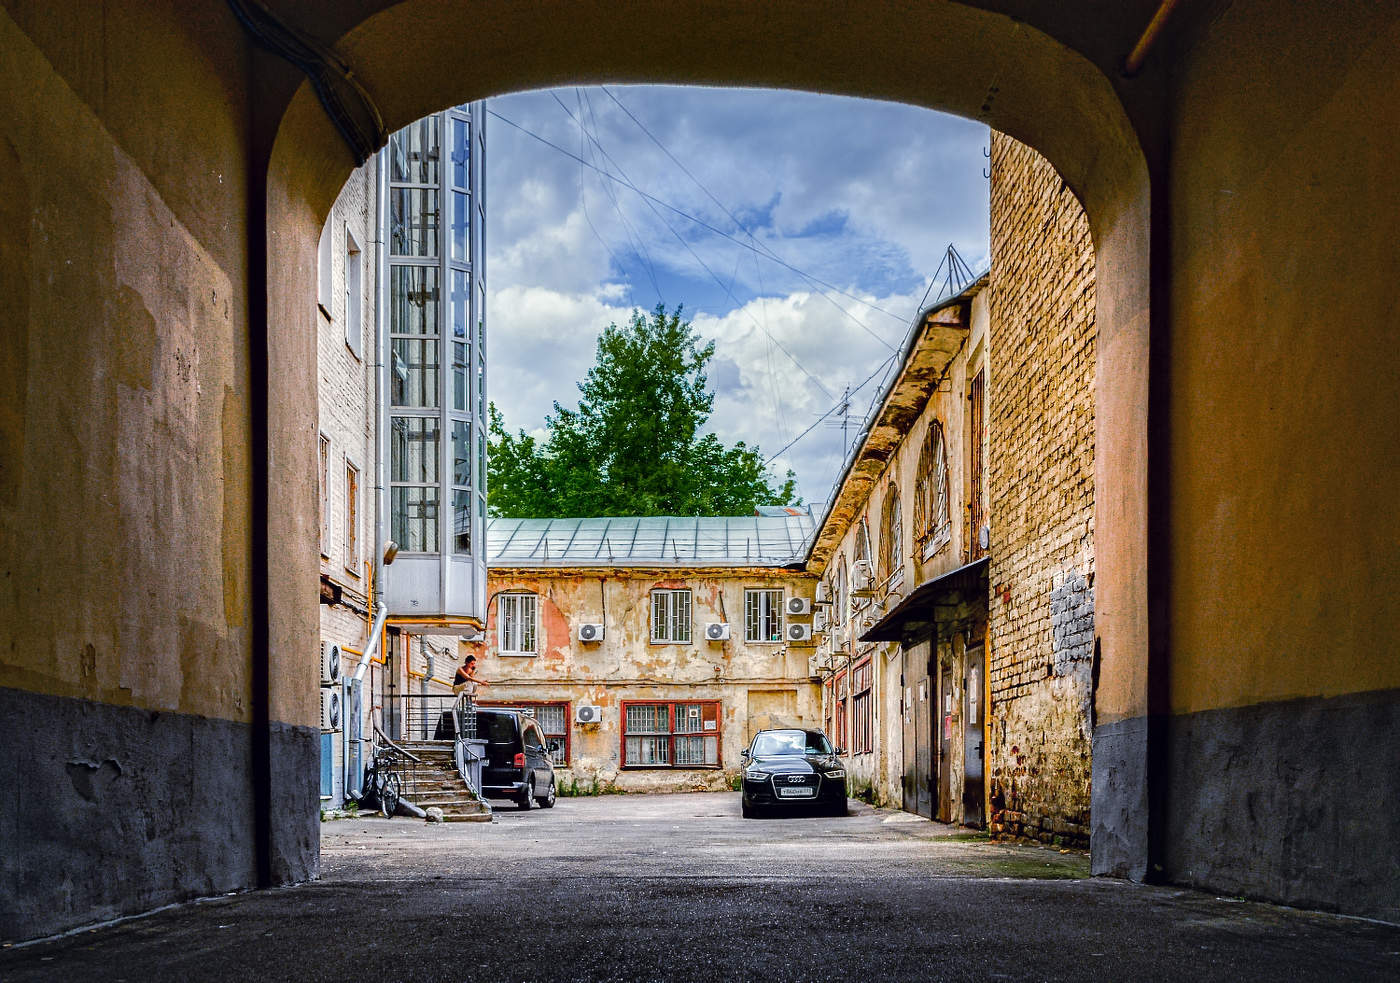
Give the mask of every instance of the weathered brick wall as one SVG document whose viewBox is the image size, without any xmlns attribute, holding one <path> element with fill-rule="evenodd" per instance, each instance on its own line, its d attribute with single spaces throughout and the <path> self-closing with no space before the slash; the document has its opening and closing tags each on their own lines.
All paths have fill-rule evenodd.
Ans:
<svg viewBox="0 0 1400 983">
<path fill-rule="evenodd" d="M 1094 255 L 1088 222 L 1078 202 L 1046 160 L 1027 147 L 995 132 L 992 139 L 990 242 L 992 262 L 988 401 L 991 540 L 989 777 L 992 833 L 1074 845 L 1087 845 L 1090 807 L 1090 720 L 1093 637 L 1095 376 L 1096 344 Z"/>
</svg>

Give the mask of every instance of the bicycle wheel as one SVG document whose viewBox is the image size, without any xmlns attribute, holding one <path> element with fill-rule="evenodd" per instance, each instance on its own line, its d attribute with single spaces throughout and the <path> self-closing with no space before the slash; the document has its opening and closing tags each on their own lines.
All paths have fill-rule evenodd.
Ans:
<svg viewBox="0 0 1400 983">
<path fill-rule="evenodd" d="M 379 796 L 381 814 L 386 818 L 392 817 L 395 813 L 401 796 L 401 779 L 396 773 L 390 773 L 384 776 Z"/>
</svg>

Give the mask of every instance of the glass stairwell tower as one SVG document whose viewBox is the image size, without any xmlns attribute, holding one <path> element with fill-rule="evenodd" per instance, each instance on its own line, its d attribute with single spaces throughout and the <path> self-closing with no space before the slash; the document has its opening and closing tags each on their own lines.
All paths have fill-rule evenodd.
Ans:
<svg viewBox="0 0 1400 983">
<path fill-rule="evenodd" d="M 383 569 L 382 595 L 393 623 L 411 629 L 454 631 L 485 624 L 486 387 L 484 229 L 484 103 L 477 102 L 425 117 L 394 134 L 381 154 L 381 271 L 383 323 L 380 359 L 380 439 L 381 538 L 398 544 L 397 558 Z"/>
</svg>

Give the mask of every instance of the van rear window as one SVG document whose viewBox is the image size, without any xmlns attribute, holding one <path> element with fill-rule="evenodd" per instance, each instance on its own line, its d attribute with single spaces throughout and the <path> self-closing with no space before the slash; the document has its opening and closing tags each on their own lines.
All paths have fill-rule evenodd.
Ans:
<svg viewBox="0 0 1400 983">
<path fill-rule="evenodd" d="M 515 717 L 511 714 L 503 713 L 495 713 L 482 710 L 478 710 L 478 730 L 482 738 L 492 743 L 501 744 L 517 744 Z"/>
</svg>

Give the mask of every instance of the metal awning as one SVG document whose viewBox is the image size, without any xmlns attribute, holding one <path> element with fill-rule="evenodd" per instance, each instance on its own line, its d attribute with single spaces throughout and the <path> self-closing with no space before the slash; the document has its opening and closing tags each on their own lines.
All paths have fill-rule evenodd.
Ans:
<svg viewBox="0 0 1400 983">
<path fill-rule="evenodd" d="M 987 593 L 987 572 L 990 558 L 985 556 L 921 584 L 906 598 L 859 637 L 858 641 L 871 642 L 902 641 L 905 636 L 906 626 L 914 622 L 928 624 L 937 620 L 935 609 L 956 602 L 957 596 L 978 593 L 985 604 Z"/>
</svg>

